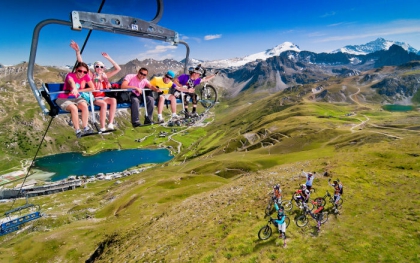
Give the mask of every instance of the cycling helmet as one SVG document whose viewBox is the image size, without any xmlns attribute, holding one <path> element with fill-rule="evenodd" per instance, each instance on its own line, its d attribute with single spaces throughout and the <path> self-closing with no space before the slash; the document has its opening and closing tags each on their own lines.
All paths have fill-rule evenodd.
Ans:
<svg viewBox="0 0 420 263">
<path fill-rule="evenodd" d="M 273 186 L 273 189 L 280 189 L 280 185 L 278 184 L 277 184 Z"/>
<path fill-rule="evenodd" d="M 304 184 L 302 184 L 301 187 L 302 190 L 305 190 L 306 189 L 306 185 Z"/>
<path fill-rule="evenodd" d="M 189 67 L 188 72 L 189 70 L 189 74 L 196 73 L 201 74 L 199 75 L 203 75 L 205 71 L 201 66 L 201 65 L 200 63 L 197 67 L 193 68 L 194 67 Z"/>
<path fill-rule="evenodd" d="M 173 77 L 174 79 L 176 75 L 173 71 L 169 70 L 166 74 L 167 76 L 173 79 Z"/>
</svg>

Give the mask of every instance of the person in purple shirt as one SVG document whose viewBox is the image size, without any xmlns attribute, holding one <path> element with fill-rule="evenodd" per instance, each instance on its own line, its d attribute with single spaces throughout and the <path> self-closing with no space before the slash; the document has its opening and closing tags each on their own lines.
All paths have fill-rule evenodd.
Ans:
<svg viewBox="0 0 420 263">
<path fill-rule="evenodd" d="M 199 78 L 205 74 L 205 70 L 201 67 L 201 63 L 197 67 L 189 69 L 189 74 L 183 74 L 174 79 L 173 82 L 179 87 L 184 87 L 188 89 L 188 92 L 184 94 L 184 106 L 185 118 L 193 117 L 198 116 L 196 112 L 197 102 L 197 94 L 195 94 L 195 87 L 199 85 L 201 81 L 205 82 L 216 76 L 214 75 L 208 76 L 203 78 Z M 189 96 L 192 100 L 192 111 L 190 115 L 188 108 L 189 100 Z"/>
</svg>

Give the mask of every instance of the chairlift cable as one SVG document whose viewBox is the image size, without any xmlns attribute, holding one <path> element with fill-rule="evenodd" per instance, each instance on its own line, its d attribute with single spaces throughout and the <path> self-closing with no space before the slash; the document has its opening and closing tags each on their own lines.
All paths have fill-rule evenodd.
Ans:
<svg viewBox="0 0 420 263">
<path fill-rule="evenodd" d="M 80 54 L 82 54 L 87 43 L 87 42 L 89 39 L 92 32 L 92 29 L 90 29 L 88 33 L 84 42 L 80 51 Z M 105 2 L 105 0 L 102 0 L 101 4 L 97 12 L 97 13 L 101 13 L 102 8 Z M 73 68 L 72 72 L 75 72 L 75 68 L 78 62 L 77 59 Z"/>
<path fill-rule="evenodd" d="M 18 193 L 14 199 L 12 204 L 11 205 L 10 210 L 12 209 L 17 197 L 18 196 L 20 195 L 24 184 L 25 183 L 28 176 L 30 172 L 32 167 L 33 167 L 35 160 L 39 152 L 46 135 L 49 129 L 53 119 L 55 118 L 53 117 L 51 117 L 50 121 L 46 130 L 43 136 L 42 137 L 41 141 L 39 144 L 38 148 L 32 161 L 30 166 L 29 167 L 26 175 L 22 183 Z"/>
</svg>

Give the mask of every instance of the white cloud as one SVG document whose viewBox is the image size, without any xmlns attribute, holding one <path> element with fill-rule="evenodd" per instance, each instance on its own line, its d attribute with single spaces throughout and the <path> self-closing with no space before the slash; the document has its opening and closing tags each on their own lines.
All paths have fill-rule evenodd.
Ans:
<svg viewBox="0 0 420 263">
<path fill-rule="evenodd" d="M 325 13 L 325 14 L 320 16 L 321 18 L 330 17 L 328 16 L 333 16 L 337 13 L 335 11 L 331 11 L 333 12 Z"/>
<path fill-rule="evenodd" d="M 152 58 L 158 60 L 162 59 L 173 58 L 174 56 L 170 53 L 177 49 L 177 46 L 167 45 L 156 45 L 150 49 L 137 55 L 136 57 L 141 60 L 148 58 Z"/>
<path fill-rule="evenodd" d="M 221 38 L 222 36 L 221 34 L 218 34 L 214 35 L 206 35 L 204 38 L 204 40 L 211 40 Z"/>
<path fill-rule="evenodd" d="M 399 21 L 394 21 L 389 23 L 376 25 L 357 25 L 357 29 L 352 29 L 342 30 L 342 27 L 340 30 L 346 34 L 338 35 L 340 34 L 333 35 L 330 33 L 326 34 L 331 36 L 329 37 L 321 38 L 316 40 L 315 42 L 323 42 L 338 41 L 360 39 L 372 37 L 381 37 L 401 35 L 408 35 L 420 33 L 420 25 L 419 20 L 404 20 Z M 364 33 L 358 33 L 362 31 Z M 315 37 L 317 35 L 312 35 Z"/>
</svg>

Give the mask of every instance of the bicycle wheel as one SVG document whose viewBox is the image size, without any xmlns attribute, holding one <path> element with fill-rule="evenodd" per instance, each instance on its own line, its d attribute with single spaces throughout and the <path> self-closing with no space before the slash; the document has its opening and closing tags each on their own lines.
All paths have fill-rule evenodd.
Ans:
<svg viewBox="0 0 420 263">
<path fill-rule="evenodd" d="M 303 227 L 307 225 L 308 223 L 308 218 L 304 215 L 302 215 L 296 218 L 296 225 L 299 227 Z"/>
<path fill-rule="evenodd" d="M 217 93 L 216 89 L 212 86 L 211 85 L 207 85 L 201 89 L 201 99 L 200 101 L 203 107 L 208 109 L 214 106 L 216 102 L 217 98 Z"/>
<path fill-rule="evenodd" d="M 286 225 L 286 229 L 289 225 L 290 223 L 290 218 L 286 216 L 285 221 Z"/>
<path fill-rule="evenodd" d="M 322 212 L 322 217 L 321 224 L 323 224 L 327 222 L 328 220 L 328 212 Z"/>
<path fill-rule="evenodd" d="M 293 207 L 293 205 L 292 201 L 283 201 L 281 204 L 284 208 L 285 211 L 291 211 Z"/>
<path fill-rule="evenodd" d="M 259 230 L 258 235 L 259 239 L 261 240 L 265 240 L 271 237 L 272 233 L 272 230 L 270 226 L 268 225 L 267 225 L 263 227 Z"/>
<path fill-rule="evenodd" d="M 343 200 L 344 199 L 340 198 L 337 205 L 337 209 L 341 209 L 342 208 Z M 331 202 L 333 206 L 335 206 L 333 198 L 331 198 Z"/>
</svg>

